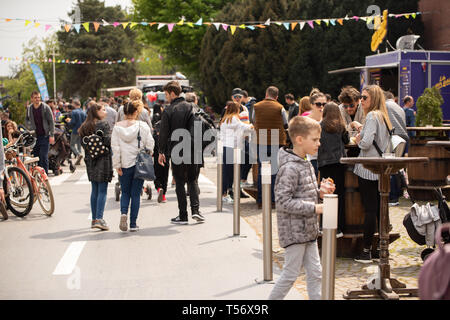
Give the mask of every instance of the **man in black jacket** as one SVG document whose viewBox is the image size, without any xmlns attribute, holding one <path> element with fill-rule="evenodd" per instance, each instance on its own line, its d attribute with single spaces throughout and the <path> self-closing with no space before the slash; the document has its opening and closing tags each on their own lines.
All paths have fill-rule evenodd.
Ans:
<svg viewBox="0 0 450 320">
<path fill-rule="evenodd" d="M 179 215 L 170 221 L 175 224 L 188 224 L 186 191 L 184 186 L 187 182 L 189 194 L 192 218 L 199 222 L 203 222 L 205 220 L 199 211 L 199 197 L 196 182 L 200 169 L 200 165 L 194 163 L 191 150 L 193 150 L 193 142 L 190 135 L 190 130 L 194 122 L 193 105 L 180 96 L 181 92 L 181 87 L 177 81 L 170 81 L 163 88 L 166 98 L 170 105 L 163 110 L 160 127 L 159 152 L 159 157 L 158 161 L 161 166 L 168 165 L 166 157 L 166 154 L 171 154 L 172 171 L 176 184 L 176 191 L 179 211 Z"/>
</svg>

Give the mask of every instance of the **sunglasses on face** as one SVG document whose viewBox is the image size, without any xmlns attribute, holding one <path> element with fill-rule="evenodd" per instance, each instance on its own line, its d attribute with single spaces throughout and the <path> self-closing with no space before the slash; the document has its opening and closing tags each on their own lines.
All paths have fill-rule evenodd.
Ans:
<svg viewBox="0 0 450 320">
<path fill-rule="evenodd" d="M 361 95 L 361 100 L 362 98 L 365 102 L 368 98 L 368 96 L 367 95 Z"/>
<path fill-rule="evenodd" d="M 315 105 L 320 108 L 321 107 L 323 107 L 327 104 L 325 103 L 316 102 Z"/>
<path fill-rule="evenodd" d="M 355 107 L 355 105 L 349 105 L 343 104 L 343 106 L 345 109 L 350 108 L 351 108 L 351 109 Z"/>
<path fill-rule="evenodd" d="M 236 99 L 240 99 L 244 96 L 240 95 L 234 95 L 233 98 Z"/>
</svg>

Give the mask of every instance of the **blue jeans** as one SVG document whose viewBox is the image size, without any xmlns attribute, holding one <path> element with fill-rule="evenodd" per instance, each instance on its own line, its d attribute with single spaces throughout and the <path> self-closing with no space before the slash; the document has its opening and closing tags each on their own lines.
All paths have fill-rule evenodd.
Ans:
<svg viewBox="0 0 450 320">
<path fill-rule="evenodd" d="M 32 153 L 34 157 L 39 157 L 39 159 L 38 166 L 42 167 L 48 175 L 48 169 L 49 163 L 48 159 L 49 145 L 49 136 L 37 136 L 36 144 L 35 145 L 33 149 Z"/>
<path fill-rule="evenodd" d="M 251 165 L 250 160 L 249 150 L 250 148 L 249 143 L 246 139 L 244 142 L 244 148 L 245 146 L 244 153 L 244 159 L 242 159 L 243 161 L 241 165 L 241 179 L 242 181 L 246 181 L 249 173 L 252 167 L 252 163 Z"/>
<path fill-rule="evenodd" d="M 260 204 L 262 203 L 262 185 L 261 166 L 261 162 L 266 161 L 271 161 L 271 200 L 273 204 L 275 201 L 274 187 L 277 173 L 278 171 L 278 160 L 279 146 L 263 145 L 258 145 L 257 148 L 258 173 L 258 185 L 257 183 L 258 188 L 257 203 Z"/>
<path fill-rule="evenodd" d="M 103 215 L 107 197 L 107 190 L 108 182 L 99 182 L 91 181 L 91 185 L 92 187 L 90 201 L 92 216 L 92 220 L 103 219 Z"/>
<path fill-rule="evenodd" d="M 131 199 L 130 218 L 130 227 L 135 227 L 137 219 L 140 206 L 140 199 L 141 191 L 145 180 L 138 179 L 134 179 L 135 166 L 133 166 L 129 168 L 122 168 L 123 176 L 119 176 L 119 180 L 121 187 L 121 191 L 122 193 L 120 201 L 120 208 L 121 214 L 128 214 L 128 210 L 130 206 L 130 201 Z"/>
<path fill-rule="evenodd" d="M 223 164 L 222 177 L 223 175 L 222 182 L 222 193 L 224 194 L 228 193 L 228 191 L 232 189 L 234 177 L 233 153 L 233 148 L 224 147 L 223 150 Z"/>
</svg>

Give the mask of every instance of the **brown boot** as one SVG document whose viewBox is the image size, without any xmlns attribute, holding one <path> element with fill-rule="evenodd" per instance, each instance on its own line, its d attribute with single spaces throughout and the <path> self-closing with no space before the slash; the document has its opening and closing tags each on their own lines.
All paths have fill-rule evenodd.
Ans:
<svg viewBox="0 0 450 320">
<path fill-rule="evenodd" d="M 79 165 L 81 161 L 83 158 L 82 154 L 81 156 L 80 154 L 77 158 L 76 163 L 75 161 L 75 165 Z"/>
</svg>

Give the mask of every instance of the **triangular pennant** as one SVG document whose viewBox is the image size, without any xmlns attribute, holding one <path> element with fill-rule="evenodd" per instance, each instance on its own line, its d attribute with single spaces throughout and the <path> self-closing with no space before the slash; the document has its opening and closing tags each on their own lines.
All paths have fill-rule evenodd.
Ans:
<svg viewBox="0 0 450 320">
<path fill-rule="evenodd" d="M 283 26 L 287 29 L 285 30 L 289 30 L 289 28 L 290 24 L 288 23 L 283 23 Z"/>
<path fill-rule="evenodd" d="M 66 24 L 64 27 L 67 33 L 68 32 L 69 32 L 71 28 L 71 25 L 70 24 Z"/>
<path fill-rule="evenodd" d="M 82 24 L 75 24 L 73 25 L 75 29 L 77 32 L 78 33 L 79 33 L 81 25 Z"/>
<path fill-rule="evenodd" d="M 230 27 L 231 31 L 231 33 L 233 36 L 236 30 L 236 26 L 235 25 L 231 25 Z"/>
<path fill-rule="evenodd" d="M 89 27 L 90 23 L 88 22 L 86 22 L 82 24 L 86 31 L 89 32 Z"/>
<path fill-rule="evenodd" d="M 329 26 L 329 21 L 330 23 L 329 19 L 323 19 L 323 21 L 327 24 L 325 25 Z"/>
<path fill-rule="evenodd" d="M 401 14 L 397 14 L 399 15 L 395 15 L 395 18 L 398 18 L 402 16 Z"/>
<path fill-rule="evenodd" d="M 184 20 L 183 19 L 181 20 L 176 24 L 179 25 L 183 25 L 184 24 Z"/>
<path fill-rule="evenodd" d="M 221 24 L 219 23 L 213 23 L 213 24 L 216 28 L 217 32 L 219 29 Z"/>
<path fill-rule="evenodd" d="M 295 23 L 291 23 L 291 30 L 294 30 L 298 23 L 299 22 L 293 22 Z"/>
<path fill-rule="evenodd" d="M 36 22 L 35 21 L 34 27 L 36 28 L 40 26 L 40 23 Z"/>
<path fill-rule="evenodd" d="M 114 21 L 113 26 L 116 27 L 121 24 L 119 22 L 115 22 Z"/>
<path fill-rule="evenodd" d="M 245 24 L 241 24 L 239 27 L 239 28 L 244 29 L 245 29 Z"/>
<path fill-rule="evenodd" d="M 410 17 L 409 13 L 408 15 L 407 13 L 405 16 L 406 19 L 409 19 Z"/>
<path fill-rule="evenodd" d="M 263 29 L 267 27 L 264 25 L 258 24 L 260 25 L 256 25 L 256 27 Z"/>
<path fill-rule="evenodd" d="M 280 22 L 274 22 L 277 26 L 281 26 L 283 24 Z"/>
<path fill-rule="evenodd" d="M 204 23 L 203 22 L 202 16 L 195 24 L 195 25 L 200 26 Z"/>
<path fill-rule="evenodd" d="M 350 20 L 350 19 L 347 14 L 345 18 L 343 19 L 345 20 Z"/>
<path fill-rule="evenodd" d="M 340 25 L 343 25 L 344 18 L 343 20 L 342 18 L 337 20 Z"/>
<path fill-rule="evenodd" d="M 366 21 L 367 21 L 367 17 L 360 17 L 361 20 Z"/>
<path fill-rule="evenodd" d="M 414 19 L 416 18 L 416 13 L 412 13 L 413 20 Z"/>
<path fill-rule="evenodd" d="M 317 20 L 314 21 L 319 25 L 321 24 L 321 19 L 317 19 Z"/>
<path fill-rule="evenodd" d="M 157 28 L 158 30 L 164 27 L 166 24 L 162 23 L 159 23 Z"/>
<path fill-rule="evenodd" d="M 334 27 L 336 24 L 336 19 L 331 19 L 330 22 Z"/>
<path fill-rule="evenodd" d="M 304 27 L 306 23 L 305 21 L 301 21 L 300 24 L 300 29 L 301 31 Z"/>
<path fill-rule="evenodd" d="M 147 26 L 149 24 L 146 22 L 141 22 L 140 24 L 144 26 Z M 154 24 L 156 24 L 154 23 L 152 24 L 150 25 L 152 26 Z"/>
<path fill-rule="evenodd" d="M 246 28 L 253 30 L 251 31 L 255 30 L 255 27 L 250 25 L 245 27 L 248 27 Z"/>
<path fill-rule="evenodd" d="M 266 26 L 270 26 L 270 17 L 265 23 Z"/>
<path fill-rule="evenodd" d="M 133 21 L 130 25 L 130 29 L 134 28 L 138 23 L 134 22 Z"/>
<path fill-rule="evenodd" d="M 47 25 L 49 24 L 45 25 L 45 31 L 48 31 L 51 27 L 51 25 Z"/>
<path fill-rule="evenodd" d="M 100 25 L 100 23 L 96 22 L 93 23 L 94 25 L 95 32 L 97 32 Z"/>
<path fill-rule="evenodd" d="M 225 24 L 222 24 L 222 28 L 226 31 L 228 30 L 229 25 Z"/>
<path fill-rule="evenodd" d="M 314 26 L 313 21 L 309 20 L 311 21 L 308 21 L 309 26 L 313 29 L 314 29 Z"/>
<path fill-rule="evenodd" d="M 169 24 L 168 25 L 169 32 L 172 32 L 173 29 L 175 24 L 173 23 Z"/>
<path fill-rule="evenodd" d="M 191 22 L 188 22 L 186 23 L 189 27 L 193 28 L 194 26 L 195 25 Z"/>
<path fill-rule="evenodd" d="M 124 30 L 127 26 L 128 26 L 129 22 L 125 22 L 123 23 L 122 24 Z"/>
<path fill-rule="evenodd" d="M 366 20 L 367 24 L 368 24 L 372 23 L 373 19 L 373 17 L 368 17 L 367 22 Z"/>
<path fill-rule="evenodd" d="M 32 22 L 28 20 L 25 21 L 25 26 L 29 26 L 27 25 L 31 23 Z"/>
<path fill-rule="evenodd" d="M 352 20 L 353 19 L 356 21 L 360 20 L 359 19 L 359 17 L 357 16 L 353 16 Z"/>
<path fill-rule="evenodd" d="M 7 22 L 13 21 L 11 20 L 13 19 L 8 19 L 8 18 L 4 20 Z"/>
</svg>

